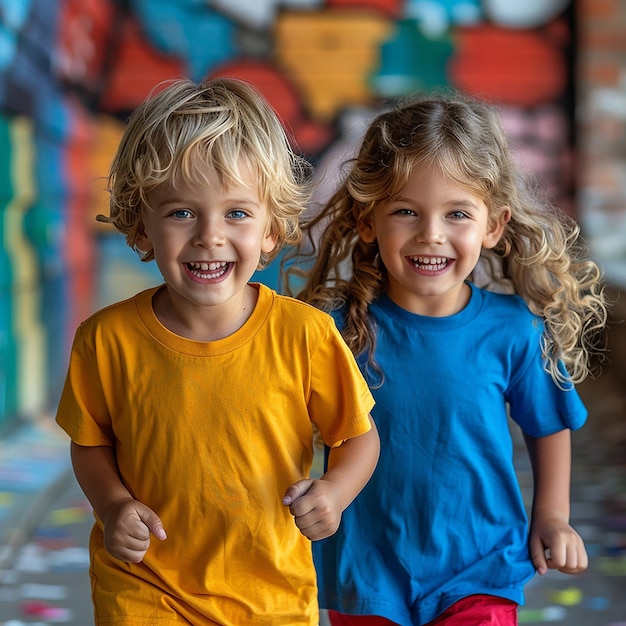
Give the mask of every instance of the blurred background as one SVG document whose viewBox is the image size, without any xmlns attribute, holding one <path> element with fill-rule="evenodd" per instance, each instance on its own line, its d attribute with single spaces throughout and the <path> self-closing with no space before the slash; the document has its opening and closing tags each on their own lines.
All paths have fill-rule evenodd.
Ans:
<svg viewBox="0 0 626 626">
<path fill-rule="evenodd" d="M 316 167 L 318 201 L 325 199 L 336 183 L 339 165 L 358 141 L 366 123 L 382 104 L 418 91 L 448 86 L 497 102 L 519 165 L 534 174 L 552 201 L 579 221 L 593 257 L 602 265 L 613 304 L 608 360 L 599 379 L 583 383 L 581 392 L 590 409 L 590 423 L 575 437 L 574 518 L 582 528 L 592 557 L 590 572 L 576 579 L 553 576 L 529 588 L 529 604 L 520 622 L 626 626 L 626 600 L 622 597 L 626 572 L 626 423 L 625 418 L 626 310 L 621 293 L 626 287 L 626 4 L 621 0 L 177 0 L 0 0 L 0 624 L 68 622 L 90 624 L 85 547 L 92 514 L 72 480 L 65 441 L 52 422 L 65 374 L 70 345 L 77 325 L 93 311 L 161 281 L 154 264 L 142 264 L 111 227 L 95 222 L 95 214 L 108 211 L 104 177 L 129 113 L 158 83 L 171 77 L 236 76 L 256 84 L 280 115 L 296 146 Z M 277 263 L 254 278 L 278 288 Z M 520 480 L 530 488 L 529 470 L 520 456 Z"/>
</svg>

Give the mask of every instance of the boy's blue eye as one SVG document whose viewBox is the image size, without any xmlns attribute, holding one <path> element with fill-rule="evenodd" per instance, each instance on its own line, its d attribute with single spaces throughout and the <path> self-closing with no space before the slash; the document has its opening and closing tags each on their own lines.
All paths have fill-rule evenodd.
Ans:
<svg viewBox="0 0 626 626">
<path fill-rule="evenodd" d="M 468 216 L 467 215 L 465 212 L 459 210 L 451 213 L 451 217 L 452 217 L 455 219 L 462 219 Z"/>
<path fill-rule="evenodd" d="M 245 218 L 248 214 L 244 211 L 239 209 L 236 209 L 232 210 L 228 213 L 229 217 L 236 219 L 241 219 Z"/>
</svg>

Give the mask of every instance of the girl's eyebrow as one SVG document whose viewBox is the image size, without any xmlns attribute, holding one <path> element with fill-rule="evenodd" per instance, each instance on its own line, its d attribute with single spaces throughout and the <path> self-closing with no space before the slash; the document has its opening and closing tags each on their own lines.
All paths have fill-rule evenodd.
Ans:
<svg viewBox="0 0 626 626">
<path fill-rule="evenodd" d="M 408 197 L 400 196 L 391 196 L 387 201 L 387 202 L 394 203 L 402 203 L 414 205 L 419 205 L 419 203 L 414 199 Z"/>
<path fill-rule="evenodd" d="M 475 209 L 479 206 L 476 203 L 470 200 L 453 200 L 445 204 L 448 206 L 455 208 L 471 208 Z"/>
<path fill-rule="evenodd" d="M 468 199 L 461 199 L 457 200 L 453 199 L 448 201 L 444 205 L 445 207 L 454 208 L 471 208 L 476 209 L 478 205 L 474 202 Z M 394 196 L 390 198 L 390 202 L 395 203 L 405 203 L 413 205 L 420 205 L 420 202 L 418 202 L 414 199 L 406 197 L 400 196 Z"/>
</svg>

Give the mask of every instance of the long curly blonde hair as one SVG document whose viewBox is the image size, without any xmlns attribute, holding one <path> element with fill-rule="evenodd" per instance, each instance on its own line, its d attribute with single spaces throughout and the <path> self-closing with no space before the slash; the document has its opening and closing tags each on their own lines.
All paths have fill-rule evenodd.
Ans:
<svg viewBox="0 0 626 626">
<path fill-rule="evenodd" d="M 143 212 L 150 210 L 147 200 L 149 192 L 162 185 L 183 182 L 207 182 L 203 177 L 204 165 L 214 168 L 223 186 L 241 182 L 240 167 L 245 163 L 255 174 L 260 197 L 268 206 L 270 217 L 270 231 L 278 243 L 270 254 L 261 256 L 259 268 L 266 266 L 279 252 L 283 246 L 297 244 L 302 236 L 299 220 L 309 198 L 312 168 L 309 162 L 294 152 L 279 118 L 264 97 L 250 84 L 234 78 L 208 78 L 197 83 L 185 78 L 163 82 L 131 115 L 109 170 L 110 214 L 97 216 L 98 220 L 110 223 L 125 236 L 129 246 L 134 248 L 143 231 Z M 150 261 L 155 257 L 151 251 L 142 257 L 142 261 Z"/>
<path fill-rule="evenodd" d="M 368 306 L 387 289 L 386 269 L 379 259 L 377 245 L 365 243 L 357 235 L 357 225 L 371 214 L 374 207 L 399 191 L 406 183 L 414 167 L 435 166 L 483 200 L 491 212 L 502 206 L 510 207 L 511 217 L 498 244 L 490 251 L 483 251 L 489 264 L 497 268 L 496 291 L 505 282 L 526 301 L 532 312 L 544 319 L 543 352 L 547 370 L 558 384 L 579 383 L 592 372 L 593 356 L 603 352 L 602 337 L 607 320 L 607 308 L 600 269 L 588 256 L 576 222 L 543 199 L 517 169 L 505 136 L 497 109 L 488 103 L 457 94 L 437 94 L 404 101 L 375 118 L 366 131 L 358 154 L 346 163 L 347 168 L 342 184 L 318 214 L 302 225 L 306 236 L 297 252 L 300 262 L 294 264 L 292 257 L 285 263 L 288 285 L 295 274 L 305 281 L 298 297 L 324 310 L 344 309 L 345 317 L 344 337 L 354 354 L 368 353 L 369 364 L 374 366 L 375 329 L 368 314 Z M 566 374 L 559 366 L 559 360 L 566 367 Z"/>
</svg>

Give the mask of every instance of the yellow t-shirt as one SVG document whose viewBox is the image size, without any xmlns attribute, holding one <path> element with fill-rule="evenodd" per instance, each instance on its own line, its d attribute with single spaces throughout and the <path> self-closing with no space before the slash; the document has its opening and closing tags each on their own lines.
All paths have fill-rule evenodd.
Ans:
<svg viewBox="0 0 626 626">
<path fill-rule="evenodd" d="M 308 475 L 313 457 L 311 421 L 316 424 L 325 443 L 332 446 L 368 431 L 373 400 L 353 358 L 329 315 L 259 284 L 259 299 L 251 316 L 241 329 L 220 341 L 200 342 L 179 337 L 165 328 L 154 315 L 151 302 L 158 287 L 100 311 L 82 324 L 76 333 L 67 377 L 56 419 L 75 443 L 84 446 L 113 446 L 122 479 L 135 498 L 153 509 L 160 517 L 169 536 L 164 542 L 154 539 L 141 564 L 124 563 L 110 556 L 103 546 L 101 520 L 96 520 L 90 542 L 93 596 L 98 624 L 167 624 L 172 623 L 252 625 L 318 625 L 317 592 L 310 542 L 301 535 L 282 499 L 287 486 Z"/>
</svg>

